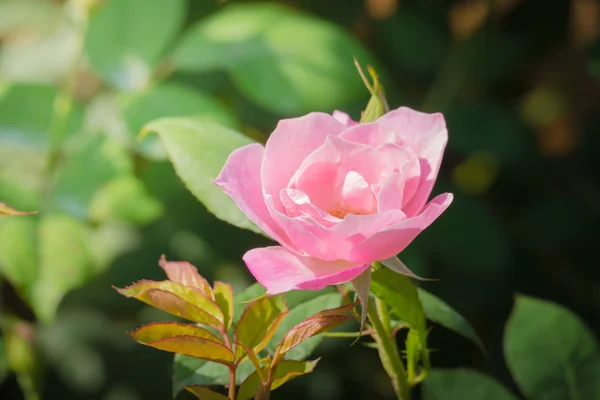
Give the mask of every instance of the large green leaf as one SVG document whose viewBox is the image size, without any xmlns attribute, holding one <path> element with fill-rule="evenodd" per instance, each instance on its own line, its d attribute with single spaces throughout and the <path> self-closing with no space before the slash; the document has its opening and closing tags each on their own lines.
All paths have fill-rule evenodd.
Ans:
<svg viewBox="0 0 600 400">
<path fill-rule="evenodd" d="M 223 191 L 211 181 L 217 176 L 231 152 L 242 146 L 252 143 L 250 139 L 230 129 L 206 120 L 180 117 L 158 119 L 148 124 L 145 129 L 149 131 L 158 133 L 174 166 L 177 173 L 192 193 L 217 217 L 236 226 L 262 233 L 243 213 L 231 199 Z"/>
<path fill-rule="evenodd" d="M 32 218 L 4 218 L 0 223 L 0 273 L 10 281 L 21 293 L 24 298 L 28 298 L 38 273 L 37 246 L 38 242 L 37 233 L 38 224 L 36 219 Z"/>
<path fill-rule="evenodd" d="M 277 4 L 233 4 L 210 17 L 201 21 L 187 33 L 173 55 L 175 66 L 181 70 L 202 72 L 220 69 L 228 71 L 237 87 L 254 102 L 267 109 L 281 114 L 292 115 L 318 110 L 328 110 L 366 95 L 364 87 L 352 61 L 354 56 L 363 64 L 370 62 L 366 52 L 358 42 L 342 30 L 328 23 Z"/>
<path fill-rule="evenodd" d="M 461 315 L 442 300 L 432 294 L 421 288 L 418 289 L 420 301 L 427 319 L 437 323 L 471 340 L 478 345 L 484 353 L 485 349 L 481 340 L 470 324 Z"/>
<path fill-rule="evenodd" d="M 117 87 L 124 90 L 140 89 L 148 84 L 153 69 L 166 47 L 173 39 L 183 22 L 187 3 L 185 0 L 107 0 L 90 18 L 85 44 L 86 53 L 93 68 L 106 80 Z"/>
<path fill-rule="evenodd" d="M 437 369 L 433 369 L 429 374 L 423 385 L 423 400 L 517 400 L 517 397 L 499 383 L 487 376 L 475 371 L 464 369 L 443 370 Z"/>
<path fill-rule="evenodd" d="M 186 386 L 202 385 L 200 386 L 227 385 L 229 382 L 229 369 L 224 365 L 209 361 L 194 358 L 177 354 L 174 360 L 173 387 L 173 392 L 174 396 L 183 390 Z M 239 386 L 255 369 L 249 359 L 247 359 L 240 364 L 236 370 L 236 381 Z"/>
<path fill-rule="evenodd" d="M 514 378 L 525 395 L 531 400 L 579 400 L 600 398 L 600 352 L 594 336 L 578 317 L 563 307 L 546 301 L 523 296 L 519 296 L 507 324 L 504 342 L 504 348 L 507 364 Z"/>
<path fill-rule="evenodd" d="M 155 119 L 166 117 L 186 116 L 191 117 L 200 117 L 234 129 L 239 128 L 234 116 L 227 111 L 219 102 L 196 90 L 175 83 L 165 83 L 153 87 L 148 91 L 140 94 L 129 101 L 124 110 L 124 115 L 136 149 L 146 156 L 155 159 L 161 159 L 167 156 L 157 137 L 147 137 L 141 142 L 134 139 L 145 125 Z"/>
</svg>

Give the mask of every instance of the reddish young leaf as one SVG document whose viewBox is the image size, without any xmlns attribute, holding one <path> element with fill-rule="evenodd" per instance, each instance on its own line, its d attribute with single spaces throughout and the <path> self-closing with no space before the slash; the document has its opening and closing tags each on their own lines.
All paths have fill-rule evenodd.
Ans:
<svg viewBox="0 0 600 400">
<path fill-rule="evenodd" d="M 22 212 L 15 209 L 9 206 L 5 203 L 0 203 L 0 216 L 19 216 L 36 214 L 37 212 L 38 211 L 28 212 Z"/>
<path fill-rule="evenodd" d="M 174 315 L 196 322 L 211 326 L 219 330 L 223 330 L 224 315 L 218 305 L 211 299 L 201 293 L 197 289 L 190 287 L 181 285 L 170 281 L 140 281 L 123 289 L 115 288 L 119 293 L 127 297 L 133 297 L 152 306 Z"/>
<path fill-rule="evenodd" d="M 261 351 L 268 343 L 277 329 L 280 323 L 287 313 L 288 309 L 281 295 L 259 298 L 248 305 L 242 314 L 237 324 L 235 332 L 235 342 L 239 344 L 236 349 L 238 360 L 241 360 L 245 354 L 244 347 L 251 348 L 257 353 Z"/>
<path fill-rule="evenodd" d="M 296 377 L 304 375 L 313 371 L 319 361 L 318 359 L 311 361 L 293 361 L 285 360 L 273 367 L 275 368 L 273 380 L 270 389 L 274 390 Z M 247 377 L 240 387 L 237 396 L 237 400 L 248 400 L 253 398 L 261 383 L 261 381 L 256 371 Z"/>
<path fill-rule="evenodd" d="M 285 353 L 304 341 L 311 337 L 333 328 L 351 319 L 351 316 L 347 314 L 356 304 L 349 304 L 340 307 L 321 311 L 306 319 L 289 330 L 277 347 L 276 355 L 273 360 L 278 360 Z"/>
<path fill-rule="evenodd" d="M 214 287 L 213 292 L 215 301 L 221 309 L 224 315 L 224 324 L 227 330 L 230 327 L 233 319 L 234 309 L 234 305 L 233 290 L 231 285 L 218 281 L 214 281 Z"/>
<path fill-rule="evenodd" d="M 228 400 L 228 397 L 222 394 L 215 392 L 204 386 L 195 385 L 193 386 L 185 386 L 185 389 L 195 395 L 198 399 L 205 400 Z"/>
<path fill-rule="evenodd" d="M 205 295 L 214 299 L 211 287 L 208 281 L 199 274 L 196 267 L 188 262 L 181 262 L 167 261 L 165 255 L 162 255 L 158 265 L 165 271 L 169 280 L 173 282 L 178 283 L 185 286 L 194 287 L 200 290 Z"/>
<path fill-rule="evenodd" d="M 162 350 L 216 362 L 227 365 L 232 365 L 234 361 L 234 355 L 232 351 L 224 345 L 221 339 L 206 329 L 193 325 L 182 324 L 175 322 L 169 322 L 165 323 L 155 323 L 144 326 L 128 334 L 139 343 Z"/>
</svg>

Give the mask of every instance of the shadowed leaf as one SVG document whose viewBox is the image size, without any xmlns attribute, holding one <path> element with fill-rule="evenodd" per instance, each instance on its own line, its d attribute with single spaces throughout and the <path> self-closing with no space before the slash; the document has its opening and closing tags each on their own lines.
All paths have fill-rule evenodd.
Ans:
<svg viewBox="0 0 600 400">
<path fill-rule="evenodd" d="M 450 370 L 434 369 L 430 373 L 423 385 L 423 400 L 517 400 L 517 397 L 495 380 L 485 375 L 475 371 L 464 369 L 454 369 Z"/>
<path fill-rule="evenodd" d="M 176 353 L 229 365 L 234 362 L 234 355 L 232 351 L 224 345 L 217 336 L 203 328 L 193 325 L 189 325 L 172 322 L 167 323 L 157 323 L 146 325 L 128 334 L 133 338 L 140 343 L 151 347 L 170 352 Z"/>
<path fill-rule="evenodd" d="M 198 399 L 205 400 L 226 400 L 229 398 L 222 394 L 213 391 L 208 388 L 201 386 L 186 386 L 185 389 L 195 395 Z"/>
<path fill-rule="evenodd" d="M 273 381 L 271 387 L 271 391 L 276 389 L 285 383 L 295 378 L 312 372 L 316 366 L 319 360 L 318 359 L 311 361 L 281 361 L 276 367 Z M 239 389 L 237 396 L 237 400 L 248 400 L 253 398 L 260 384 L 260 379 L 257 373 L 254 372 L 244 381 Z"/>
<path fill-rule="evenodd" d="M 198 289 L 181 285 L 170 281 L 140 281 L 132 285 L 122 289 L 116 288 L 119 293 L 127 297 L 133 297 L 145 303 L 169 313 L 192 321 L 202 323 L 220 329 L 223 327 L 224 316 L 217 304 L 209 298 L 201 293 Z"/>
</svg>

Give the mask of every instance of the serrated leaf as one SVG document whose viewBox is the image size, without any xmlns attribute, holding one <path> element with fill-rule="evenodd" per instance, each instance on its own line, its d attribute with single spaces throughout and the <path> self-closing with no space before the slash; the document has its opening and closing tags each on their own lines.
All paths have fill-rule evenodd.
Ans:
<svg viewBox="0 0 600 400">
<path fill-rule="evenodd" d="M 275 390 L 276 389 L 285 383 L 295 378 L 312 372 L 316 366 L 319 360 L 310 361 L 281 361 L 276 367 L 276 368 L 270 390 Z M 240 387 L 237 396 L 237 400 L 248 400 L 253 398 L 258 388 L 261 383 L 258 374 L 254 372 L 246 378 Z"/>
<path fill-rule="evenodd" d="M 485 348 L 481 340 L 470 324 L 457 312 L 442 300 L 432 294 L 419 287 L 418 291 L 420 300 L 425 314 L 428 319 L 441 325 L 471 340 L 485 353 Z"/>
<path fill-rule="evenodd" d="M 195 385 L 197 386 L 186 386 L 185 389 L 196 396 L 199 400 L 226 400 L 229 398 L 222 394 L 213 391 L 208 388 L 201 386 Z"/>
<path fill-rule="evenodd" d="M 287 352 L 311 337 L 319 334 L 335 327 L 353 318 L 348 313 L 354 307 L 354 303 L 336 308 L 324 310 L 317 313 L 306 319 L 290 329 L 286 334 L 278 346 L 276 351 L 278 355 L 282 356 Z"/>
<path fill-rule="evenodd" d="M 276 331 L 280 323 L 288 311 L 288 309 L 281 295 L 260 298 L 247 305 L 236 326 L 235 333 L 235 342 L 242 346 L 237 346 L 237 356 L 240 360 L 245 354 L 243 347 L 252 348 L 255 353 L 259 353 L 269 342 L 271 338 Z"/>
<path fill-rule="evenodd" d="M 267 348 L 270 352 L 274 352 L 277 346 L 283 339 L 289 330 L 296 325 L 313 315 L 325 309 L 332 309 L 338 307 L 342 304 L 342 296 L 333 289 L 318 292 L 312 291 L 298 291 L 285 294 L 286 302 L 290 306 L 290 310 L 277 330 Z M 318 335 L 309 339 L 298 345 L 286 354 L 286 359 L 290 360 L 303 360 L 307 358 L 322 341 L 323 337 Z"/>
<path fill-rule="evenodd" d="M 191 287 L 184 286 L 170 281 L 140 281 L 123 289 L 115 288 L 119 293 L 127 297 L 133 297 L 145 303 L 169 313 L 192 321 L 208 325 L 220 330 L 223 326 L 224 317 L 222 312 L 216 303 L 196 289 Z"/>
<path fill-rule="evenodd" d="M 518 296 L 513 310 L 506 326 L 504 341 L 504 351 L 508 367 L 523 393 L 530 399 L 575 400 L 600 398 L 600 351 L 592 333 L 577 316 L 563 307 L 547 301 L 523 296 Z"/>
<path fill-rule="evenodd" d="M 234 306 L 233 289 L 231 285 L 219 281 L 215 281 L 213 290 L 215 301 L 219 306 L 223 312 L 224 316 L 224 324 L 226 329 L 229 329 L 232 323 L 233 318 Z"/>
<path fill-rule="evenodd" d="M 449 370 L 433 369 L 429 374 L 423 385 L 423 400 L 517 400 L 518 398 L 502 385 L 493 379 L 476 371 L 464 369 L 455 369 Z"/>
<path fill-rule="evenodd" d="M 106 81 L 123 90 L 139 90 L 148 84 L 154 67 L 168 44 L 174 37 L 184 20 L 185 16 L 186 0 L 172 0 L 168 1 L 156 0 L 109 0 L 102 3 L 91 16 L 85 40 L 85 50 L 91 65 Z"/>
<path fill-rule="evenodd" d="M 19 211 L 11 207 L 4 203 L 0 203 L 0 216 L 19 216 L 36 214 L 38 212 L 36 211 L 25 212 Z"/>
<path fill-rule="evenodd" d="M 426 324 L 425 316 L 419 298 L 416 285 L 409 277 L 397 273 L 388 269 L 383 268 L 376 271 L 372 274 L 371 290 L 374 295 L 383 300 L 391 307 L 393 312 L 401 319 L 412 328 L 424 332 Z"/>
<path fill-rule="evenodd" d="M 224 165 L 230 153 L 240 147 L 252 143 L 252 140 L 239 133 L 227 128 L 206 120 L 180 117 L 158 119 L 145 126 L 144 131 L 158 133 L 167 151 L 169 158 L 173 164 L 176 172 L 196 198 L 204 204 L 216 217 L 241 228 L 247 229 L 263 234 L 243 213 L 231 199 L 219 187 L 212 183 Z"/>
<path fill-rule="evenodd" d="M 128 334 L 139 343 L 165 351 L 176 353 L 207 360 L 227 365 L 231 365 L 235 362 L 235 357 L 232 351 L 224 345 L 220 339 L 212 333 L 198 326 L 181 324 L 175 322 L 157 323 L 146 325 Z"/>
<path fill-rule="evenodd" d="M 222 69 L 228 72 L 236 86 L 249 98 L 262 107 L 280 114 L 295 115 L 318 110 L 329 110 L 364 96 L 364 89 L 352 62 L 353 56 L 364 62 L 370 59 L 365 49 L 357 41 L 342 30 L 333 25 L 279 4 L 232 4 L 201 21 L 186 33 L 182 42 L 176 49 L 173 55 L 174 65 L 181 71 L 200 72 Z M 257 85 L 256 82 L 269 82 L 269 85 Z"/>
<path fill-rule="evenodd" d="M 178 284 L 199 289 L 201 293 L 207 297 L 214 299 L 212 288 L 207 280 L 198 273 L 197 268 L 188 262 L 181 262 L 167 261 L 165 256 L 163 254 L 159 262 L 159 266 L 164 270 L 169 280 Z"/>
</svg>

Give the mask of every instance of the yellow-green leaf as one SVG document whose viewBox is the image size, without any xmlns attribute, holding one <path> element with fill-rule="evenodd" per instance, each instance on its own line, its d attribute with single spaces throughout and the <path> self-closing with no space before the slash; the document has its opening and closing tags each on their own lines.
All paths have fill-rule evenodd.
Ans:
<svg viewBox="0 0 600 400">
<path fill-rule="evenodd" d="M 207 280 L 198 273 L 197 268 L 188 262 L 181 262 L 167 261 L 165 256 L 163 254 L 159 262 L 160 267 L 165 271 L 169 280 L 176 283 L 186 286 L 198 288 L 206 297 L 214 298 L 211 287 Z"/>
<path fill-rule="evenodd" d="M 335 327 L 349 320 L 351 316 L 347 314 L 354 306 L 354 303 L 336 308 L 321 311 L 306 319 L 289 330 L 286 334 L 276 350 L 277 356 L 281 356 L 292 348 L 313 336 Z"/>
<path fill-rule="evenodd" d="M 11 207 L 4 203 L 0 203 L 0 216 L 8 216 L 29 215 L 38 213 L 36 212 L 38 211 L 26 212 L 22 212 L 15 209 Z"/>
<path fill-rule="evenodd" d="M 211 326 L 217 329 L 223 329 L 224 316 L 218 305 L 211 299 L 203 294 L 197 289 L 169 281 L 140 281 L 132 285 L 122 289 L 116 288 L 119 293 L 127 297 L 133 297 L 145 303 L 169 313 L 192 321 L 197 322 Z"/>
<path fill-rule="evenodd" d="M 228 397 L 222 394 L 213 391 L 206 387 L 197 385 L 195 386 L 186 386 L 185 389 L 195 395 L 198 399 L 203 400 L 228 400 Z"/>
<path fill-rule="evenodd" d="M 233 364 L 234 360 L 234 354 L 218 337 L 209 331 L 198 326 L 182 324 L 175 322 L 170 322 L 166 323 L 155 323 L 144 326 L 128 334 L 140 343 L 152 347 L 169 352 L 181 354 L 197 358 L 208 360 L 227 365 Z"/>
<path fill-rule="evenodd" d="M 224 324 L 227 330 L 231 325 L 234 311 L 234 307 L 233 290 L 231 285 L 219 281 L 215 281 L 213 290 L 215 301 L 221 309 L 224 315 Z"/>
<path fill-rule="evenodd" d="M 288 310 L 281 294 L 276 296 L 260 298 L 250 303 L 243 312 L 237 324 L 235 334 L 235 342 L 241 344 L 237 346 L 237 354 L 240 359 L 244 356 L 245 352 L 242 347 L 252 348 L 257 353 L 261 351 L 268 343 Z"/>
</svg>

